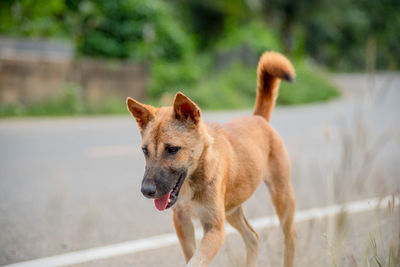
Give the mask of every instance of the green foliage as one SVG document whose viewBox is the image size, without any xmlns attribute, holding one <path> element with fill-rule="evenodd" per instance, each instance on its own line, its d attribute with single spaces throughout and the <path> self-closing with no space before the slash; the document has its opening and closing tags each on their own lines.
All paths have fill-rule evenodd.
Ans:
<svg viewBox="0 0 400 267">
<path fill-rule="evenodd" d="M 38 101 L 32 104 L 27 105 L 17 104 L 0 104 L 0 116 L 27 116 L 25 115 L 34 116 L 63 115 L 72 115 L 81 114 L 85 111 L 82 98 L 81 89 L 78 85 L 74 84 L 66 84 L 63 88 L 60 94 L 54 97 L 49 98 L 44 101 Z"/>
<path fill-rule="evenodd" d="M 277 100 L 278 105 L 293 105 L 325 101 L 338 97 L 339 94 L 335 87 L 331 82 L 327 74 L 316 66 L 312 66 L 303 61 L 294 62 L 296 73 L 296 81 L 293 83 L 282 82 L 280 87 L 279 96 Z"/>
<path fill-rule="evenodd" d="M 160 105 L 170 105 L 174 94 L 178 91 L 183 91 L 195 100 L 204 109 L 248 108 L 253 106 L 256 93 L 256 71 L 258 56 L 267 50 L 273 50 L 278 51 L 282 50 L 280 42 L 274 33 L 266 28 L 262 23 L 256 21 L 234 29 L 227 35 L 216 42 L 215 53 L 229 53 L 238 49 L 245 45 L 250 49 L 249 53 L 257 60 L 253 63 L 237 61 L 230 62 L 221 70 L 216 69 L 217 60 L 212 52 L 196 56 L 189 57 L 182 61 L 172 63 L 168 62 L 160 62 L 153 65 L 149 90 L 149 96 L 153 104 Z M 278 99 L 278 104 L 286 105 L 307 103 L 328 100 L 338 96 L 338 93 L 324 73 L 313 68 L 299 59 L 296 63 L 298 78 L 295 84 L 282 83 L 281 95 Z M 232 55 L 234 61 L 236 56 Z"/>
<path fill-rule="evenodd" d="M 222 38 L 216 43 L 216 50 L 219 52 L 225 52 L 236 49 L 243 45 L 247 45 L 256 55 L 261 55 L 264 51 L 269 50 L 278 51 L 282 51 L 282 46 L 279 39 L 277 38 L 277 34 L 260 21 L 255 20 L 251 22 L 246 24 L 241 27 L 237 27 L 232 29 L 224 34 Z"/>
<path fill-rule="evenodd" d="M 174 18 L 172 11 L 165 2 L 158 0 L 149 1 L 143 0 L 117 0 L 113 1 L 103 0 L 98 0 L 94 1 L 86 1 L 84 5 L 80 5 L 84 12 L 80 23 L 82 28 L 79 34 L 77 45 L 78 50 L 81 54 L 99 57 L 108 57 L 134 60 L 139 61 L 164 59 L 165 60 L 176 60 L 181 58 L 187 53 L 192 50 L 193 43 L 189 36 L 186 35 L 181 26 Z"/>
<path fill-rule="evenodd" d="M 250 67 L 238 62 L 223 70 L 216 72 L 205 72 L 205 67 L 209 65 L 205 57 L 199 57 L 198 65 L 190 61 L 182 65 L 178 64 L 176 68 L 168 68 L 166 63 L 156 66 L 162 69 L 157 75 L 165 75 L 153 81 L 154 91 L 151 91 L 149 102 L 154 105 L 171 105 L 174 94 L 178 91 L 182 91 L 194 100 L 203 109 L 208 110 L 253 108 L 256 94 L 256 66 Z M 115 98 L 108 99 L 101 103 L 89 103 L 83 99 L 82 90 L 77 84 L 67 84 L 58 96 L 29 105 L 13 104 L 0 104 L 0 117 L 11 116 L 45 116 L 91 114 L 120 114 L 126 113 L 125 104 L 123 100 Z M 324 72 L 301 61 L 295 63 L 297 77 L 294 83 L 282 82 L 277 101 L 278 105 L 291 105 L 325 101 L 338 97 L 338 93 L 327 77 Z M 182 77 L 181 86 L 177 85 L 177 79 L 179 82 Z M 163 86 L 162 82 L 169 84 L 169 86 Z M 197 65 L 197 70 L 192 67 Z"/>
<path fill-rule="evenodd" d="M 300 44 L 295 32 L 303 32 L 305 49 L 309 55 L 321 63 L 339 71 L 359 70 L 365 70 L 367 53 L 371 53 L 367 56 L 376 57 L 376 69 L 398 69 L 400 65 L 399 61 L 400 55 L 400 41 L 398 32 L 400 31 L 400 2 L 396 0 L 384 0 L 380 1 L 362 0 L 355 1 L 343 0 L 332 1 L 326 0 L 269 0 L 265 0 L 263 16 L 279 29 L 280 35 L 286 46 L 292 45 L 294 49 Z M 368 48 L 369 43 L 373 45 Z"/>
<path fill-rule="evenodd" d="M 69 84 L 65 84 L 61 92 L 57 96 L 46 99 L 42 101 L 36 101 L 35 103 L 24 105 L 20 103 L 0 103 L 0 117 L 19 116 L 50 116 L 71 115 L 94 114 L 119 114 L 126 113 L 125 100 L 117 98 L 110 98 L 106 99 L 100 103 L 98 102 L 94 103 L 90 103 L 84 99 L 81 88 L 76 84 L 71 83 Z"/>
<path fill-rule="evenodd" d="M 71 115 L 94 114 L 117 114 L 126 113 L 125 100 L 117 98 L 110 98 L 102 102 L 90 103 L 83 98 L 82 89 L 79 85 L 72 83 L 68 84 L 65 84 L 60 94 L 42 101 L 37 101 L 31 104 L 24 105 L 20 103 L 0 103 L 0 117 L 17 116 L 50 116 Z"/>
<path fill-rule="evenodd" d="M 283 44 L 281 51 L 297 56 L 309 55 L 319 62 L 337 70 L 365 70 L 367 50 L 369 56 L 373 58 L 376 52 L 376 65 L 378 69 L 399 69 L 400 41 L 398 32 L 400 31 L 400 2 L 396 0 L 384 0 L 380 1 L 362 0 L 355 1 L 345 0 L 268 0 L 256 1 L 234 0 L 194 0 L 190 1 L 180 0 L 165 1 L 159 0 L 47 0 L 47 2 L 30 0 L 1 0 L 0 5 L 0 33 L 12 36 L 67 38 L 76 42 L 77 51 L 82 55 L 117 58 L 152 63 L 161 60 L 175 61 L 180 60 L 189 54 L 204 53 L 214 50 L 215 46 L 226 50 L 220 42 L 221 36 L 231 36 L 225 40 L 229 48 L 230 42 L 235 43 L 234 36 L 237 28 L 244 24 L 257 24 L 260 18 L 272 28 L 269 45 L 273 45 L 272 39 L 276 39 Z M 257 25 L 247 28 L 247 41 L 253 46 L 265 47 Z"/>
<path fill-rule="evenodd" d="M 195 40 L 200 51 L 204 51 L 213 47 L 215 43 L 219 40 L 221 35 L 237 27 L 248 20 L 251 15 L 250 9 L 245 0 L 221 0 L 217 1 L 211 0 L 193 0 L 189 1 L 185 0 L 175 0 L 171 2 L 179 15 L 178 19 L 184 22 L 185 29 L 192 35 Z"/>
<path fill-rule="evenodd" d="M 116 97 L 112 98 L 109 98 L 105 100 L 94 103 L 86 103 L 85 107 L 85 111 L 81 114 L 88 114 L 92 115 L 97 114 L 126 114 L 127 111 L 125 99 L 121 99 Z"/>
<path fill-rule="evenodd" d="M 249 67 L 239 63 L 232 65 L 228 68 L 214 74 L 210 73 L 202 78 L 195 86 L 187 87 L 183 89 L 179 89 L 193 99 L 201 108 L 208 109 L 222 109 L 251 108 L 254 104 L 256 93 L 256 67 Z M 282 82 L 277 103 L 281 105 L 285 105 L 302 104 L 329 100 L 339 96 L 337 91 L 323 72 L 314 68 L 303 62 L 299 62 L 294 65 L 297 72 L 297 77 L 296 82 L 292 83 Z"/>
<path fill-rule="evenodd" d="M 343 0 L 332 1 L 326 0 L 263 0 L 260 15 L 277 29 L 281 40 L 285 47 L 285 53 L 298 55 L 305 51 L 312 57 L 322 64 L 326 65 L 336 70 L 344 71 L 353 70 L 365 70 L 367 53 L 369 53 L 368 57 L 376 58 L 376 68 L 381 69 L 398 69 L 400 66 L 398 58 L 400 58 L 400 45 L 398 33 L 400 29 L 400 2 L 396 0 L 384 0 L 380 1 L 362 0 L 355 1 Z M 303 40 L 298 36 L 304 36 Z"/>
<path fill-rule="evenodd" d="M 251 107 L 254 103 L 256 91 L 256 75 L 255 68 L 249 68 L 239 63 L 237 63 L 228 68 L 204 78 L 194 87 L 183 91 L 183 92 L 188 94 L 201 108 L 208 109 L 224 109 L 247 108 Z"/>
<path fill-rule="evenodd" d="M 280 45 L 275 35 L 270 31 L 265 29 L 261 22 L 254 22 L 231 30 L 225 37 L 219 39 L 216 43 L 215 52 L 210 52 L 199 55 L 190 55 L 179 61 L 174 62 L 164 61 L 159 61 L 154 63 L 151 68 L 151 77 L 149 86 L 148 95 L 154 103 L 164 96 L 172 95 L 178 90 L 192 90 L 189 88 L 197 88 L 198 93 L 195 94 L 199 101 L 207 101 L 207 98 L 202 97 L 211 94 L 207 88 L 207 81 L 203 77 L 211 77 L 213 80 L 216 76 L 214 76 L 216 61 L 214 54 L 224 53 L 228 53 L 245 45 L 250 49 L 250 53 L 255 56 L 257 61 L 259 55 L 266 50 L 280 50 Z M 229 77 L 237 77 L 239 81 L 243 81 L 253 83 L 254 79 L 247 81 L 240 72 L 232 76 L 227 75 L 217 76 L 219 80 L 215 83 L 220 83 L 225 84 L 220 88 L 231 88 L 225 83 L 231 83 Z M 227 107 L 231 108 L 240 107 L 241 105 L 237 105 L 238 101 L 234 100 L 227 104 L 222 103 L 222 107 Z M 216 89 L 214 92 L 216 99 L 219 99 L 218 94 L 224 94 Z M 230 97 L 222 97 L 224 101 L 228 101 Z M 255 68 L 257 62 L 254 62 L 250 65 Z M 258 38 L 251 38 L 256 35 Z M 233 71 L 238 68 L 232 68 Z M 249 88 L 248 85 L 243 88 Z M 251 95 L 255 95 L 253 91 Z"/>
<path fill-rule="evenodd" d="M 21 104 L 11 103 L 0 103 L 0 117 L 13 116 L 18 116 L 25 115 L 25 108 Z"/>
<path fill-rule="evenodd" d="M 148 96 L 153 99 L 159 99 L 164 93 L 173 92 L 189 87 L 191 87 L 207 74 L 207 70 L 210 68 L 211 62 L 209 55 L 192 55 L 186 57 L 182 60 L 177 62 L 159 61 L 155 62 L 151 67 L 151 75 L 148 92 Z"/>
<path fill-rule="evenodd" d="M 64 38 L 68 36 L 69 31 L 68 14 L 65 13 L 67 8 L 64 0 L 48 0 L 45 5 L 42 1 L 22 0 L 16 1 L 10 0 L 0 1 L 0 32 L 12 36 L 46 37 L 53 37 Z"/>
<path fill-rule="evenodd" d="M 116 58 L 147 64 L 150 74 L 147 94 L 151 103 L 159 104 L 171 99 L 176 91 L 181 90 L 188 93 L 204 108 L 216 109 L 227 108 L 247 108 L 252 106 L 255 98 L 256 68 L 258 57 L 266 50 L 284 51 L 285 41 L 280 33 L 265 24 L 265 15 L 259 16 L 257 8 L 251 7 L 243 0 L 223 1 L 199 0 L 190 1 L 176 0 L 169 2 L 158 0 L 48 0 L 45 5 L 39 2 L 30 0 L 4 1 L 0 2 L 0 32 L 7 35 L 41 37 L 68 37 L 75 41 L 78 54 L 84 56 Z M 93 106 L 83 101 L 80 88 L 75 85 L 67 85 L 59 96 L 27 106 L 1 104 L 0 114 L 27 115 L 114 113 L 125 112 L 124 104 L 118 99 L 109 99 L 103 103 Z M 324 76 L 299 60 L 297 64 L 298 80 L 294 86 L 283 83 L 278 104 L 299 104 L 330 99 L 338 94 Z M 269 10 L 273 10 L 272 18 L 282 18 L 268 25 L 281 24 L 280 32 L 290 23 L 290 31 L 297 40 L 293 50 L 296 59 L 305 56 L 304 48 L 309 49 L 308 36 L 301 25 L 312 25 L 301 22 L 305 16 L 308 22 L 317 17 L 317 12 L 308 13 L 309 9 L 303 1 L 294 3 L 290 0 L 280 3 L 276 1 L 269 2 Z M 340 58 L 341 49 L 334 46 L 326 48 L 328 54 Z M 364 16 L 364 20 L 354 19 L 360 26 L 356 32 L 361 32 L 367 20 Z M 329 19 L 326 23 L 322 14 L 319 23 L 329 29 Z M 331 26 L 330 36 L 338 35 Z M 279 5 L 283 5 L 282 10 L 276 10 Z M 290 18 L 283 14 L 294 14 Z M 353 13 L 349 18 L 357 17 Z M 243 56 L 243 47 L 247 48 Z"/>
<path fill-rule="evenodd" d="M 115 0 L 111 1 L 105 0 L 48 0 L 45 4 L 41 1 L 23 0 L 12 1 L 5 0 L 0 2 L 0 33 L 12 36 L 45 37 L 70 38 L 76 42 L 76 47 L 79 54 L 97 57 L 105 57 L 127 59 L 138 61 L 158 60 L 160 58 L 164 60 L 178 60 L 194 49 L 194 43 L 191 37 L 185 33 L 181 25 L 174 17 L 173 9 L 167 3 L 161 0 Z"/>
</svg>

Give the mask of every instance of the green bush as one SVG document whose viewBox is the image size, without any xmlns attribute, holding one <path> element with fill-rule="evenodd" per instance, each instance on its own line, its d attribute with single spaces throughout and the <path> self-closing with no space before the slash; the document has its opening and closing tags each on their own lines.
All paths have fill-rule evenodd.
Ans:
<svg viewBox="0 0 400 267">
<path fill-rule="evenodd" d="M 12 36 L 44 37 L 61 38 L 67 38 L 70 31 L 69 14 L 66 14 L 66 1 L 62 0 L 47 0 L 44 5 L 42 1 L 21 0 L 17 1 L 9 0 L 0 1 L 0 33 Z"/>
<path fill-rule="evenodd" d="M 33 26 L 28 32 L 39 36 L 72 34 L 76 40 L 77 50 L 82 55 L 123 59 L 141 63 L 149 66 L 150 74 L 146 101 L 156 105 L 171 103 L 173 95 L 178 91 L 184 91 L 205 109 L 248 108 L 253 106 L 256 92 L 256 67 L 258 58 L 265 50 L 283 51 L 282 45 L 277 33 L 255 17 L 238 27 L 241 15 L 229 22 L 225 21 L 221 27 L 222 35 L 216 35 L 214 39 L 208 43 L 209 47 L 200 53 L 195 44 L 196 37 L 185 31 L 186 26 L 179 24 L 174 6 L 160 0 L 66 0 L 51 0 L 48 8 L 41 9 L 40 5 L 29 1 L 23 1 L 19 4 L 5 4 L 20 12 L 5 12 L 6 9 L 0 9 L 0 14 L 8 15 L 0 19 L 4 26 L 0 26 L 0 32 L 12 31 L 18 28 L 25 35 L 29 35 L 22 30 Z M 81 90 L 78 85 L 67 85 L 58 96 L 32 105 L 0 104 L 0 115 L 48 115 L 114 113 L 126 112 L 124 103 L 120 99 L 112 98 L 96 105 L 84 102 Z M 328 100 L 338 94 L 325 76 L 299 59 L 295 59 L 298 77 L 294 85 L 283 83 L 277 104 L 289 105 Z M 29 16 L 29 8 L 37 10 L 38 14 Z M 20 14 L 32 19 L 32 21 L 21 21 Z M 296 51 L 296 56 L 303 55 L 303 51 Z M 304 39 L 299 30 L 298 39 Z M 53 26 L 41 27 L 53 22 Z M 17 27 L 20 22 L 21 30 Z"/>
<path fill-rule="evenodd" d="M 232 62 L 228 61 L 222 69 L 216 68 L 217 62 L 215 55 L 236 51 L 245 45 L 250 49 L 249 53 L 257 60 L 260 55 L 267 50 L 281 51 L 282 47 L 277 36 L 273 31 L 269 30 L 259 21 L 255 21 L 238 28 L 231 30 L 229 34 L 219 40 L 213 52 L 204 53 L 200 56 L 191 56 L 175 62 L 158 62 L 154 64 L 151 73 L 149 91 L 150 103 L 157 105 L 170 105 L 174 94 L 178 91 L 182 91 L 194 99 L 204 109 L 225 109 L 248 108 L 253 106 L 256 93 L 256 71 L 257 63 L 242 62 L 239 58 L 235 61 L 235 55 L 232 56 Z M 323 72 L 305 63 L 303 59 L 299 58 L 294 60 L 298 78 L 294 84 L 282 83 L 278 104 L 283 105 L 290 105 L 315 102 L 328 100 L 338 96 L 338 92 Z"/>
<path fill-rule="evenodd" d="M 238 63 L 220 72 L 204 77 L 196 86 L 181 90 L 194 100 L 201 108 L 208 109 L 236 109 L 249 108 L 253 107 L 256 95 L 256 67 L 252 68 Z M 297 77 L 294 83 L 281 82 L 279 96 L 277 100 L 278 105 L 289 105 L 302 104 L 329 100 L 339 96 L 338 92 L 323 72 L 318 70 L 303 62 L 295 62 L 295 67 L 297 71 Z"/>
<path fill-rule="evenodd" d="M 277 51 L 279 52 L 283 51 L 282 46 L 276 33 L 269 28 L 263 23 L 257 20 L 255 20 L 249 23 L 248 23 L 241 27 L 235 28 L 229 31 L 223 35 L 219 42 L 217 42 L 216 47 L 217 53 L 226 52 L 239 48 L 240 46 L 247 45 L 252 51 L 258 55 L 261 55 L 264 51 L 269 50 Z"/>
<path fill-rule="evenodd" d="M 43 115 L 65 115 L 63 114 L 73 115 L 80 114 L 84 112 L 84 108 L 83 103 L 81 89 L 78 85 L 74 84 L 66 84 L 62 89 L 61 93 L 55 97 L 51 98 L 45 101 L 36 103 L 31 105 L 27 105 L 25 112 L 28 115 L 34 115 L 38 116 Z"/>
<path fill-rule="evenodd" d="M 15 116 L 27 115 L 25 113 L 25 109 L 23 105 L 15 103 L 0 103 L 0 117 Z"/>
<path fill-rule="evenodd" d="M 155 65 L 163 71 L 158 70 L 158 75 L 164 75 L 154 82 L 150 98 L 145 101 L 156 106 L 172 104 L 174 94 L 178 91 L 182 91 L 194 100 L 202 109 L 211 110 L 252 108 L 256 97 L 256 66 L 250 67 L 237 62 L 229 67 L 220 71 L 206 71 L 209 64 L 206 57 L 199 57 L 197 61 L 188 61 L 183 64 L 178 64 L 173 68 L 169 68 L 167 63 Z M 126 113 L 126 108 L 123 100 L 116 98 L 110 98 L 95 105 L 84 101 L 81 88 L 75 84 L 66 84 L 58 96 L 26 106 L 19 104 L 0 104 L 0 116 L 38 116 L 92 114 L 120 114 Z M 322 71 L 302 61 L 294 61 L 297 76 L 296 81 L 292 83 L 282 82 L 277 101 L 277 105 L 295 105 L 329 100 L 339 96 L 338 92 L 330 82 L 326 74 Z M 177 81 L 181 80 L 181 86 Z"/>
<path fill-rule="evenodd" d="M 195 86 L 183 91 L 183 92 L 188 94 L 202 108 L 207 109 L 223 109 L 227 108 L 230 109 L 251 107 L 254 102 L 256 90 L 256 75 L 255 70 L 238 63 L 220 72 L 213 74 L 210 73 L 205 77 Z"/>
<path fill-rule="evenodd" d="M 148 0 L 97 0 L 95 1 L 88 1 L 85 6 L 81 7 L 81 12 L 83 12 L 80 33 L 77 39 L 77 49 L 81 54 L 98 57 L 107 57 L 143 61 L 163 59 L 164 60 L 176 60 L 180 59 L 187 53 L 193 49 L 193 42 L 189 36 L 184 32 L 181 25 L 174 19 L 172 11 L 165 2 L 158 0 L 146 1 Z"/>
<path fill-rule="evenodd" d="M 159 99 L 164 93 L 173 92 L 177 90 L 181 90 L 187 87 L 193 87 L 200 79 L 206 75 L 212 63 L 210 55 L 206 54 L 204 55 L 190 55 L 179 61 L 172 62 L 166 61 L 157 61 L 151 66 L 150 79 L 148 90 L 148 96 L 152 99 Z"/>
<path fill-rule="evenodd" d="M 60 115 L 75 115 L 85 113 L 85 108 L 82 96 L 81 89 L 78 85 L 74 84 L 66 84 L 58 95 L 50 98 L 43 101 L 38 101 L 31 104 L 25 105 L 15 103 L 13 104 L 9 103 L 1 104 L 0 107 L 0 116 L 37 116 Z"/>
<path fill-rule="evenodd" d="M 336 88 L 331 82 L 329 76 L 323 71 L 318 68 L 318 66 L 313 66 L 304 61 L 296 61 L 294 64 L 296 71 L 296 79 L 294 83 L 290 83 L 282 82 L 280 89 L 279 96 L 277 100 L 278 105 L 296 105 L 300 104 L 318 102 L 330 100 L 339 96 L 339 93 Z"/>
<path fill-rule="evenodd" d="M 229 34 L 222 38 L 218 41 L 214 51 L 205 52 L 200 55 L 188 54 L 180 60 L 172 62 L 163 60 L 155 62 L 151 67 L 149 88 L 148 93 L 151 103 L 160 104 L 167 104 L 160 100 L 166 97 L 170 99 L 173 94 L 178 91 L 196 91 L 194 94 L 195 99 L 205 104 L 205 107 L 211 107 L 218 108 L 218 103 L 213 104 L 205 102 L 216 100 L 221 100 L 223 103 L 219 105 L 219 108 L 228 108 L 243 107 L 242 100 L 236 99 L 237 95 L 229 95 L 230 90 L 235 84 L 241 88 L 250 88 L 252 83 L 254 83 L 254 79 L 249 79 L 247 68 L 243 74 L 243 69 L 237 66 L 233 66 L 221 74 L 215 75 L 217 71 L 215 68 L 216 62 L 215 55 L 219 54 L 228 53 L 237 49 L 245 45 L 250 49 L 252 54 L 257 58 L 264 50 L 280 50 L 280 45 L 278 40 L 273 32 L 266 30 L 264 25 L 260 22 L 253 22 L 238 28 L 232 29 Z M 207 97 L 211 94 L 215 94 L 211 98 Z M 218 90 L 214 90 L 215 87 L 221 88 Z M 225 88 L 229 91 L 223 92 Z M 254 94 L 253 89 L 250 95 Z M 243 83 L 247 84 L 240 87 Z M 247 91 L 242 93 L 249 94 Z M 256 61 L 253 66 L 255 67 Z"/>
<path fill-rule="evenodd" d="M 50 116 L 71 115 L 94 114 L 121 114 L 126 113 L 125 99 L 117 98 L 108 98 L 100 102 L 92 103 L 85 101 L 82 91 L 82 89 L 79 85 L 72 83 L 64 85 L 60 93 L 55 96 L 42 101 L 37 101 L 31 104 L 24 105 L 20 103 L 0 103 L 0 117 L 19 116 Z"/>
</svg>

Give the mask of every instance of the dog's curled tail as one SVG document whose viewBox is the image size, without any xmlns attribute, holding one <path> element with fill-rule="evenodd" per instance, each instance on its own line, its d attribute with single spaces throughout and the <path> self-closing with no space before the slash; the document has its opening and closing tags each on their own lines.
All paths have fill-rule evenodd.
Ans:
<svg viewBox="0 0 400 267">
<path fill-rule="evenodd" d="M 276 101 L 278 95 L 278 91 L 281 79 L 290 82 L 294 81 L 295 75 L 294 69 L 290 61 L 286 57 L 279 53 L 275 52 L 265 52 L 261 57 L 258 64 L 257 75 L 258 75 L 257 86 L 257 93 L 254 112 L 254 115 L 260 115 L 264 117 L 267 121 L 271 121 L 270 120 L 271 113 Z"/>
</svg>

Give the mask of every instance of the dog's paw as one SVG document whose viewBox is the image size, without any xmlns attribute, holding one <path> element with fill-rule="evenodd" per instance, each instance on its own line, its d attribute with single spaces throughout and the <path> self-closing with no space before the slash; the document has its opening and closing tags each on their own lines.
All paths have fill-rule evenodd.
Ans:
<svg viewBox="0 0 400 267">
<path fill-rule="evenodd" d="M 184 266 L 187 267 L 206 267 L 207 265 L 204 260 L 198 258 L 192 257 L 192 259 Z"/>
</svg>

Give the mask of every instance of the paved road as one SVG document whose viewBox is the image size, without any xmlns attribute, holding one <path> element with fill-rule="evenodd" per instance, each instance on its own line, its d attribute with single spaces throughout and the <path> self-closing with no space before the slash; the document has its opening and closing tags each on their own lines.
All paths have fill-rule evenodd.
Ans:
<svg viewBox="0 0 400 267">
<path fill-rule="evenodd" d="M 0 265 L 12 263 L 166 233 L 173 232 L 170 211 L 158 212 L 153 203 L 140 195 L 140 184 L 144 168 L 144 162 L 140 147 L 140 138 L 134 120 L 127 116 L 116 117 L 91 117 L 48 119 L 6 119 L 0 121 Z M 400 158 L 400 74 L 384 74 L 375 79 L 375 86 L 363 75 L 336 75 L 334 81 L 344 90 L 343 99 L 328 103 L 294 107 L 277 107 L 273 113 L 271 122 L 285 140 L 292 160 L 293 170 L 293 183 L 299 209 L 326 205 L 330 202 L 358 199 L 390 193 L 399 188 Z M 264 185 L 256 193 L 245 206 L 249 218 L 274 214 Z M 203 115 L 206 121 L 225 121 L 252 111 L 236 111 L 232 112 L 207 112 Z M 147 252 L 137 256 L 140 261 L 151 255 L 159 255 L 159 261 L 172 250 L 182 262 L 177 248 L 169 248 L 155 254 Z M 126 265 L 123 257 L 105 265 Z M 96 266 L 96 263 L 87 263 L 82 266 Z"/>
</svg>

